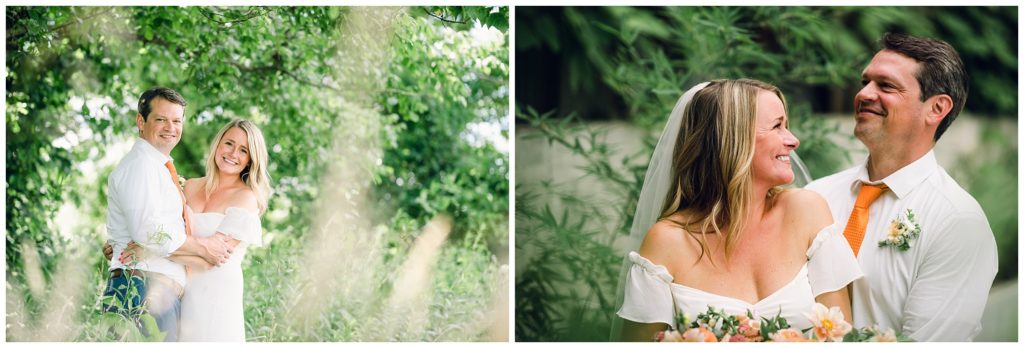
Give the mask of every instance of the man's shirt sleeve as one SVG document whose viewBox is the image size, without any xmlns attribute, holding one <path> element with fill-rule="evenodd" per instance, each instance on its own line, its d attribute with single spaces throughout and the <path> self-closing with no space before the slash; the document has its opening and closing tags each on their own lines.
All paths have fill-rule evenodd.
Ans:
<svg viewBox="0 0 1024 348">
<path fill-rule="evenodd" d="M 181 216 L 174 214 L 170 199 L 180 200 L 179 196 L 167 197 L 161 194 L 161 189 L 159 169 L 145 168 L 139 164 L 115 177 L 112 173 L 109 189 L 111 195 L 115 195 L 126 226 L 132 240 L 148 249 L 161 257 L 166 257 L 172 252 L 178 249 L 185 241 L 185 235 Z"/>
<path fill-rule="evenodd" d="M 931 241 L 909 293 L 903 311 L 903 331 L 916 341 L 971 341 L 981 332 L 980 322 L 998 266 L 997 250 L 993 234 L 985 217 L 975 213 L 959 213 L 951 215 L 945 223 L 937 225 L 943 227 Z"/>
</svg>

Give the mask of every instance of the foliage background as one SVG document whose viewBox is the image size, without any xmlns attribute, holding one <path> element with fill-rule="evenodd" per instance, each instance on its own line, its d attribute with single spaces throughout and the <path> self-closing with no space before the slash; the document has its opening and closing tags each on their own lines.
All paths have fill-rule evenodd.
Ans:
<svg viewBox="0 0 1024 348">
<path fill-rule="evenodd" d="M 965 157 L 948 170 L 983 206 L 998 243 L 1000 268 L 996 282 L 1017 283 L 1017 139 L 999 131 L 999 126 L 1017 120 L 1017 7 L 516 7 L 517 101 L 516 260 L 515 336 L 518 341 L 602 341 L 608 339 L 620 266 L 626 250 L 616 243 L 628 234 L 647 163 L 665 118 L 681 94 L 692 85 L 713 78 L 753 78 L 770 82 L 785 90 L 794 132 L 802 139 L 800 153 L 815 179 L 839 170 L 856 150 L 843 145 L 857 141 L 826 120 L 825 114 L 849 114 L 862 69 L 877 49 L 876 40 L 887 30 L 943 39 L 958 49 L 971 75 L 971 90 L 965 112 L 989 120 L 979 135 L 984 150 Z M 524 152 L 521 146 L 529 142 L 543 143 L 568 155 L 584 178 L 563 172 L 531 175 L 524 166 L 542 155 Z M 623 152 L 610 141 L 612 137 L 640 137 L 642 151 Z M 1016 341 L 1016 286 L 1008 315 L 1014 323 L 998 334 Z M 624 136 L 621 129 L 594 126 L 598 123 L 627 125 L 641 130 Z"/>
<path fill-rule="evenodd" d="M 261 127 L 267 140 L 274 193 L 263 219 L 265 247 L 250 249 L 244 264 L 246 336 L 255 341 L 427 340 L 490 340 L 508 336 L 502 316 L 508 280 L 508 7 L 6 7 L 6 279 L 8 340 L 93 341 L 140 339 L 129 325 L 99 314 L 99 298 L 106 280 L 106 262 L 98 250 L 105 238 L 106 177 L 135 140 L 134 121 L 136 97 L 155 84 L 175 88 L 188 99 L 184 137 L 172 153 L 179 173 L 188 178 L 202 176 L 210 138 L 232 117 L 248 118 Z M 423 242 L 429 220 L 443 234 L 434 244 Z M 403 296 L 392 286 L 397 282 L 407 285 Z"/>
</svg>

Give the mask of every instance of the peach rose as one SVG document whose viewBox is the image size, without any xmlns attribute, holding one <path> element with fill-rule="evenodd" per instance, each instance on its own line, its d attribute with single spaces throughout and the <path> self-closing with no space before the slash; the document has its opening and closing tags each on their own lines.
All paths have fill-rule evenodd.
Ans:
<svg viewBox="0 0 1024 348">
<path fill-rule="evenodd" d="M 697 328 L 691 328 L 685 331 L 682 335 L 684 342 L 718 342 L 716 335 L 705 327 L 703 326 Z"/>
<path fill-rule="evenodd" d="M 783 329 L 769 335 L 770 339 L 775 342 L 813 342 L 810 340 L 806 339 L 800 331 L 791 328 L 789 329 Z"/>
</svg>

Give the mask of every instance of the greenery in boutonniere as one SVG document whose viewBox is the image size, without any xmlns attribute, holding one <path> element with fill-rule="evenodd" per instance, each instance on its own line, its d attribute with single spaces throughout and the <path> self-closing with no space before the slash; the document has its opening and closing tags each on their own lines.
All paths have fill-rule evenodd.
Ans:
<svg viewBox="0 0 1024 348">
<path fill-rule="evenodd" d="M 879 247 L 893 246 L 897 247 L 901 251 L 907 251 L 911 246 L 911 241 L 915 240 L 921 232 L 921 228 L 915 219 L 915 215 L 911 209 L 907 209 L 906 214 L 906 220 L 899 217 L 892 220 L 887 238 L 879 242 Z"/>
</svg>

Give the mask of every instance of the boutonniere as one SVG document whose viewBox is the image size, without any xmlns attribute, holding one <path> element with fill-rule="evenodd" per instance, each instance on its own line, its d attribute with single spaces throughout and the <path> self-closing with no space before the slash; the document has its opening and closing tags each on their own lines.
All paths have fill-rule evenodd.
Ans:
<svg viewBox="0 0 1024 348">
<path fill-rule="evenodd" d="M 911 209 L 907 209 L 905 219 L 898 217 L 892 220 L 889 229 L 887 238 L 878 242 L 879 247 L 893 246 L 897 247 L 901 251 L 907 251 L 911 246 L 911 241 L 916 240 L 921 231 L 921 226 L 915 219 L 915 215 Z"/>
<path fill-rule="evenodd" d="M 180 175 L 178 175 L 178 182 L 182 192 L 184 191 L 184 187 L 186 180 L 186 178 Z"/>
</svg>

